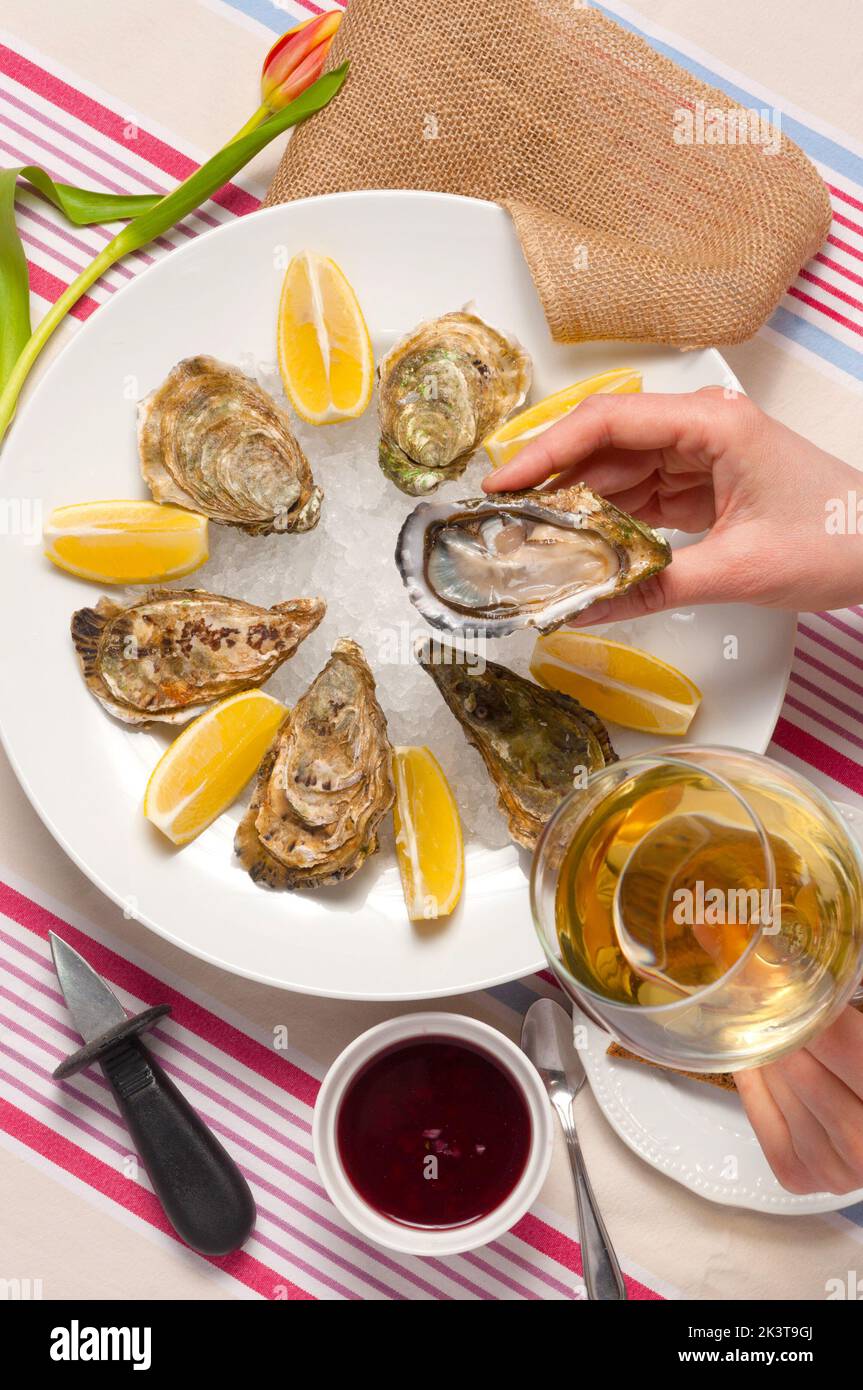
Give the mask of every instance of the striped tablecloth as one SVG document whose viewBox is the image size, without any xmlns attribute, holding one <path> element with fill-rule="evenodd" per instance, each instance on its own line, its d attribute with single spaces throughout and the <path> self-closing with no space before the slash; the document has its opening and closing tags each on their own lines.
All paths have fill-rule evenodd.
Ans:
<svg viewBox="0 0 863 1390">
<path fill-rule="evenodd" d="M 439 1261 L 410 1260 L 376 1250 L 347 1228 L 321 1189 L 310 1150 L 311 1114 L 319 1082 L 333 1056 L 352 1037 L 396 1008 L 300 998 L 227 976 L 156 939 L 102 898 L 55 846 L 0 758 L 0 1298 L 21 1280 L 46 1297 L 345 1299 L 581 1299 L 585 1294 L 565 1156 L 560 1145 L 540 1204 L 507 1236 L 477 1253 Z M 261 57 L 273 35 L 319 7 L 310 0 L 149 0 L 145 7 L 116 6 L 108 0 L 4 0 L 0 53 L 0 163 L 40 163 L 58 179 L 119 192 L 165 191 L 242 123 L 253 103 Z M 816 35 L 809 15 L 791 16 L 782 0 L 761 4 L 754 19 L 749 0 L 727 0 L 718 29 L 711 7 L 680 0 L 643 0 L 638 6 L 608 5 L 607 13 L 749 107 L 779 110 L 783 127 L 815 160 L 830 188 L 835 217 L 828 240 L 755 340 L 727 354 L 735 371 L 762 406 L 850 461 L 859 453 L 863 359 L 863 156 L 834 60 L 840 52 L 852 86 L 854 38 L 842 0 L 821 4 Z M 174 1238 L 133 1155 L 101 1076 L 89 1072 L 58 1088 L 49 1072 L 76 1043 L 51 967 L 46 934 L 53 926 L 85 953 L 132 1010 L 167 999 L 174 1011 L 153 1037 L 162 1061 L 239 1160 L 254 1190 L 261 1215 L 245 1251 L 214 1261 L 195 1256 Z M 615 1139 L 588 1095 L 578 1101 L 584 1143 L 633 1298 L 819 1298 L 827 1281 L 863 1266 L 863 1207 L 794 1221 L 713 1207 L 644 1166 Z M 802 617 L 791 682 L 770 752 L 813 777 L 830 794 L 863 807 L 863 609 Z M 109 237 L 109 228 L 69 229 L 40 197 L 28 195 L 18 204 L 36 318 Z M 184 241 L 258 206 L 279 155 L 274 148 L 167 237 L 111 270 L 79 305 L 59 344 L 129 279 Z M 555 991 L 548 978 L 533 978 L 441 1004 L 478 1016 L 516 1037 L 524 1010 L 537 995 Z M 802 89 L 819 114 L 806 114 L 790 101 Z M 766 65 L 780 91 L 767 91 L 755 78 Z M 274 1029 L 289 1027 L 290 1048 L 274 1047 Z M 701 28 L 709 29 L 715 53 L 700 50 Z M 826 124 L 833 112 L 849 131 Z"/>
</svg>

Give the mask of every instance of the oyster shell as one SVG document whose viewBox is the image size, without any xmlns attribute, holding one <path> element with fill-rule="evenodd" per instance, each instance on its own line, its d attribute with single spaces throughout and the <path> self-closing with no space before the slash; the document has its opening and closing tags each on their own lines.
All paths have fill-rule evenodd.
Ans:
<svg viewBox="0 0 863 1390">
<path fill-rule="evenodd" d="M 95 607 L 74 612 L 70 630 L 87 686 L 108 712 L 129 724 L 186 722 L 214 701 L 241 690 L 263 684 L 319 624 L 327 609 L 323 599 L 302 598 L 281 603 L 269 609 L 195 589 L 154 588 L 124 606 L 104 596 Z"/>
<path fill-rule="evenodd" d="M 589 774 L 617 760 L 607 729 L 597 715 L 572 697 L 539 686 L 504 667 L 490 662 L 471 669 L 453 648 L 425 639 L 417 648 L 416 659 L 433 680 L 470 742 L 477 748 L 498 791 L 500 806 L 508 820 L 511 838 L 529 849 L 534 848 L 541 830 L 565 796 L 573 790 L 578 773 Z"/>
<path fill-rule="evenodd" d="M 172 369 L 165 381 L 138 404 L 138 444 L 142 474 L 156 501 L 172 503 L 194 510 L 221 524 L 235 526 L 253 535 L 310 530 L 318 523 L 323 493 L 314 483 L 310 467 L 284 413 L 264 390 L 239 370 L 205 355 L 184 359 Z"/>
<path fill-rule="evenodd" d="M 430 493 L 444 481 L 458 477 L 484 437 L 496 428 L 526 397 L 531 381 L 531 359 L 520 346 L 470 312 L 460 311 L 423 323 L 394 345 L 378 364 L 380 433 L 379 460 L 382 470 L 402 491 L 415 496 Z"/>
<path fill-rule="evenodd" d="M 276 889 L 311 888 L 331 884 L 352 876 L 378 847 L 377 827 L 395 800 L 385 717 L 376 699 L 374 679 L 359 645 L 344 637 L 335 643 L 330 660 L 294 707 L 261 765 L 250 805 L 236 832 L 235 851 L 254 880 Z"/>
<path fill-rule="evenodd" d="M 662 570 L 672 559 L 670 545 L 658 532 L 623 512 L 582 483 L 555 491 L 536 491 L 472 498 L 454 504 L 419 504 L 404 522 L 396 547 L 396 561 L 412 603 L 432 626 L 453 631 L 468 629 L 499 637 L 528 625 L 548 632 L 597 600 L 619 594 Z"/>
</svg>

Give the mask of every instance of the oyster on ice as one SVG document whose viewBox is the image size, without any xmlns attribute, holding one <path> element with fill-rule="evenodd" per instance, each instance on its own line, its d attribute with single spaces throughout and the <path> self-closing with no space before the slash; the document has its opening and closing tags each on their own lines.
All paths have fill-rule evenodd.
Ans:
<svg viewBox="0 0 863 1390">
<path fill-rule="evenodd" d="M 250 805 L 235 834 L 235 851 L 253 879 L 275 889 L 301 889 L 329 885 L 352 876 L 378 847 L 377 828 L 394 801 L 390 746 L 385 717 L 376 699 L 374 680 L 360 646 L 343 637 L 336 642 L 329 661 L 291 711 L 261 765 Z"/>
<path fill-rule="evenodd" d="M 394 345 L 378 364 L 380 433 L 379 460 L 382 470 L 403 492 L 417 496 L 428 494 L 446 480 L 458 478 L 482 440 L 525 400 L 531 381 L 531 360 L 526 351 L 471 312 L 453 312 L 424 323 Z"/>
<path fill-rule="evenodd" d="M 548 632 L 599 599 L 617 595 L 661 571 L 672 561 L 670 545 L 657 531 L 626 514 L 582 483 L 555 491 L 535 491 L 470 498 L 454 504 L 419 503 L 404 522 L 396 547 L 396 561 L 412 603 L 432 626 L 453 631 L 468 629 L 499 637 L 526 626 Z"/>
<path fill-rule="evenodd" d="M 433 680 L 470 742 L 477 748 L 498 791 L 500 807 L 508 819 L 511 838 L 527 848 L 534 849 L 541 830 L 566 795 L 573 790 L 578 774 L 587 775 L 618 760 L 607 730 L 599 717 L 572 697 L 539 686 L 500 665 L 489 662 L 473 668 L 463 662 L 453 648 L 425 639 L 417 648 L 416 659 Z"/>
<path fill-rule="evenodd" d="M 152 588 L 125 606 L 103 596 L 95 607 L 78 610 L 72 617 L 71 634 L 87 686 L 108 712 L 130 725 L 158 721 L 177 724 L 190 720 L 211 703 L 238 691 L 263 684 L 319 624 L 327 608 L 320 598 L 302 598 L 285 602 L 268 609 L 195 589 Z"/>
<path fill-rule="evenodd" d="M 323 495 L 315 483 L 307 460 L 292 431 L 287 416 L 261 387 L 234 367 L 205 356 L 186 358 L 175 366 L 162 384 L 138 404 L 138 443 L 141 472 L 156 502 L 176 504 L 194 510 L 221 524 L 235 526 L 253 535 L 310 530 L 317 525 Z"/>
</svg>

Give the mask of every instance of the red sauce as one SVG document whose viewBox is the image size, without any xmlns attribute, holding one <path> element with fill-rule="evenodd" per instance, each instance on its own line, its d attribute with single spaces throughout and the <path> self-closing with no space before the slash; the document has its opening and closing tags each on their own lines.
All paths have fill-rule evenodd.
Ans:
<svg viewBox="0 0 863 1390">
<path fill-rule="evenodd" d="M 400 1043 L 372 1058 L 347 1087 L 337 1115 L 337 1144 L 346 1174 L 360 1196 L 381 1215 L 410 1226 L 443 1228 L 462 1225 L 486 1216 L 504 1201 L 523 1174 L 531 1142 L 531 1120 L 523 1094 L 509 1074 L 487 1053 L 458 1041 L 440 1037 Z"/>
</svg>

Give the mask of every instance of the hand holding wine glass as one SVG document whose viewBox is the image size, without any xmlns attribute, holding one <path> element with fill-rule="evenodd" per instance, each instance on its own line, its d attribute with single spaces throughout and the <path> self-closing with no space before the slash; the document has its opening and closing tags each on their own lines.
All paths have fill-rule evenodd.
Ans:
<svg viewBox="0 0 863 1390">
<path fill-rule="evenodd" d="M 571 625 L 606 623 L 682 606 L 731 601 L 810 611 L 863 603 L 863 528 L 855 518 L 863 509 L 863 480 L 857 471 L 764 414 L 745 397 L 710 388 L 685 395 L 592 396 L 483 482 L 487 493 L 546 485 L 552 488 L 582 481 L 649 525 L 707 534 L 694 544 L 676 550 L 672 566 L 620 597 L 588 607 Z M 737 1086 L 753 1127 L 777 1179 L 791 1192 L 849 1192 L 863 1186 L 863 1015 L 847 1006 L 825 1031 L 791 1054 L 763 1067 L 736 1073 Z"/>
<path fill-rule="evenodd" d="M 785 1188 L 795 1193 L 825 1191 L 842 1194 L 863 1188 L 863 1014 L 847 1006 L 833 1024 L 805 1047 L 761 1069 L 738 1073 L 735 1080 L 748 1116 L 774 1173 Z"/>
</svg>

